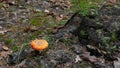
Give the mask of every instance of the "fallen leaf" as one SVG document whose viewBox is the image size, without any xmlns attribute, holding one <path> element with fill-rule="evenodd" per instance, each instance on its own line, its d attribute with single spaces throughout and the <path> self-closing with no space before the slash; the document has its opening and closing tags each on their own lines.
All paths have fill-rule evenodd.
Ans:
<svg viewBox="0 0 120 68">
<path fill-rule="evenodd" d="M 12 54 L 12 51 L 2 51 L 1 53 L 0 51 L 0 56 L 5 58 L 11 54 Z"/>
<path fill-rule="evenodd" d="M 106 0 L 110 3 L 113 3 L 114 4 L 118 2 L 115 0 Z"/>
<path fill-rule="evenodd" d="M 45 13 L 49 13 L 50 11 L 46 9 L 44 11 Z"/>
<path fill-rule="evenodd" d="M 56 26 L 58 27 L 54 27 L 52 30 L 52 32 L 53 34 L 58 32 L 59 29 L 63 28 L 63 26 Z"/>
<path fill-rule="evenodd" d="M 4 33 L 8 31 L 6 30 L 0 30 L 0 34 L 6 34 Z"/>
<path fill-rule="evenodd" d="M 30 27 L 26 27 L 24 30 L 24 32 L 28 32 L 29 31 L 33 32 L 37 30 L 36 26 L 28 26 Z"/>
<path fill-rule="evenodd" d="M 76 55 L 75 62 L 76 63 L 80 61 L 81 63 L 82 59 L 78 56 L 80 55 Z"/>
<path fill-rule="evenodd" d="M 6 2 L 8 0 L 0 0 L 2 2 Z"/>
<path fill-rule="evenodd" d="M 101 58 L 98 58 L 94 56 L 90 56 L 90 53 L 88 52 L 85 53 L 80 55 L 81 59 L 85 60 L 86 61 L 92 62 L 93 63 L 97 62 L 101 63 L 105 63 L 105 60 Z"/>
<path fill-rule="evenodd" d="M 103 55 L 102 51 L 101 51 L 96 47 L 91 45 L 87 45 L 86 47 L 87 49 L 90 53 L 90 55 L 93 55 L 99 57 Z"/>
<path fill-rule="evenodd" d="M 4 58 L 0 56 L 0 68 L 3 68 L 1 66 L 5 64 L 6 62 Z"/>
<path fill-rule="evenodd" d="M 68 19 L 70 17 L 60 14 L 58 15 L 56 15 L 55 18 L 59 21 L 64 19 Z"/>
<path fill-rule="evenodd" d="M 6 52 L 9 48 L 7 46 L 6 47 L 4 42 L 0 42 L 0 51 L 5 50 Z"/>
<path fill-rule="evenodd" d="M 6 46 L 2 46 L 3 49 L 7 51 L 9 48 Z"/>
</svg>

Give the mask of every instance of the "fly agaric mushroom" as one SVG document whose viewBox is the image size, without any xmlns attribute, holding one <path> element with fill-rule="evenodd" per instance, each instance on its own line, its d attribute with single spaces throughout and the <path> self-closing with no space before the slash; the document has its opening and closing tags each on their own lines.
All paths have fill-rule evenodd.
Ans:
<svg viewBox="0 0 120 68">
<path fill-rule="evenodd" d="M 45 40 L 41 40 L 38 39 L 31 41 L 30 46 L 31 44 L 31 48 L 37 51 L 40 51 L 46 49 L 48 46 L 48 42 Z"/>
</svg>

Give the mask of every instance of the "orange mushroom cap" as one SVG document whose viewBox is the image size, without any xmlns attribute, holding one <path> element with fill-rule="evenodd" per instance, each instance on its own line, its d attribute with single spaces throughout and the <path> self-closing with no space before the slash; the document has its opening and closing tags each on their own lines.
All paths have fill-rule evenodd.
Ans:
<svg viewBox="0 0 120 68">
<path fill-rule="evenodd" d="M 38 51 L 39 50 L 43 50 L 47 48 L 48 46 L 48 42 L 45 40 L 39 40 L 38 39 L 31 41 L 31 43 L 30 44 L 32 48 L 33 49 Z"/>
</svg>

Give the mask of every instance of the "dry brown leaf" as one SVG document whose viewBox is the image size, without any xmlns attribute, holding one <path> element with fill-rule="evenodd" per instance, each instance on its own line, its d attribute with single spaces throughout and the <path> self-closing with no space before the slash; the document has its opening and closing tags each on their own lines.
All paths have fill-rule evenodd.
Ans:
<svg viewBox="0 0 120 68">
<path fill-rule="evenodd" d="M 2 51 L 1 53 L 0 51 L 0 56 L 5 58 L 11 54 L 13 52 L 11 51 Z"/>
<path fill-rule="evenodd" d="M 50 11 L 46 9 L 43 11 L 46 13 L 50 13 Z"/>
<path fill-rule="evenodd" d="M 97 62 L 104 63 L 105 63 L 105 60 L 101 58 L 98 58 L 94 56 L 90 56 L 90 54 L 91 53 L 87 52 L 79 56 L 83 59 L 83 60 L 92 62 L 93 63 Z"/>
<path fill-rule="evenodd" d="M 6 46 L 2 46 L 3 49 L 7 51 L 8 50 L 10 49 Z"/>
<path fill-rule="evenodd" d="M 4 42 L 0 42 L 0 50 L 2 51 L 3 50 L 8 51 L 9 49 L 7 46 L 6 47 Z"/>
<path fill-rule="evenodd" d="M 61 20 L 68 19 L 68 16 L 60 14 L 58 15 L 56 15 L 55 17 L 59 22 Z"/>
<path fill-rule="evenodd" d="M 0 30 L 0 34 L 6 34 L 4 33 L 8 31 L 6 30 Z"/>
<path fill-rule="evenodd" d="M 63 28 L 63 26 L 57 26 L 53 28 L 52 31 L 53 34 L 58 32 L 59 29 Z"/>
<path fill-rule="evenodd" d="M 37 30 L 36 26 L 28 26 L 30 27 L 26 27 L 24 30 L 24 32 L 26 32 L 31 31 L 32 32 Z"/>
<path fill-rule="evenodd" d="M 103 54 L 100 49 L 99 49 L 96 47 L 91 45 L 87 45 L 86 47 L 88 51 L 89 51 L 91 55 L 94 55 L 98 57 L 102 56 Z"/>
<path fill-rule="evenodd" d="M 106 0 L 110 3 L 114 3 L 113 4 L 117 3 L 117 0 Z"/>
<path fill-rule="evenodd" d="M 0 66 L 1 66 L 5 64 L 6 62 L 3 57 L 0 56 Z M 0 68 L 1 68 L 2 67 L 0 67 Z"/>
</svg>

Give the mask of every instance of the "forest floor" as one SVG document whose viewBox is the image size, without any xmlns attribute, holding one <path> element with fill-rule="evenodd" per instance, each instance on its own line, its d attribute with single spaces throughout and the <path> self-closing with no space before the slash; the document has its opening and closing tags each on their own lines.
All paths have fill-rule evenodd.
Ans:
<svg viewBox="0 0 120 68">
<path fill-rule="evenodd" d="M 120 5 L 103 5 L 97 12 L 97 14 L 90 15 L 86 16 L 82 16 L 79 14 L 71 18 L 70 18 L 74 13 L 72 9 L 71 8 L 72 5 L 69 0 L 64 1 L 62 0 L 56 0 L 58 1 L 52 0 L 38 0 L 34 1 L 32 0 L 26 1 L 28 0 L 22 0 L 19 2 L 15 0 L 11 0 L 13 1 L 5 2 L 1 2 L 0 5 L 0 68 L 119 68 L 120 66 L 120 35 L 119 37 L 120 31 Z M 32 49 L 31 48 L 29 43 L 35 39 L 44 39 L 48 41 L 49 45 L 48 49 L 44 51 L 37 52 Z"/>
</svg>

